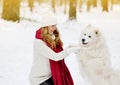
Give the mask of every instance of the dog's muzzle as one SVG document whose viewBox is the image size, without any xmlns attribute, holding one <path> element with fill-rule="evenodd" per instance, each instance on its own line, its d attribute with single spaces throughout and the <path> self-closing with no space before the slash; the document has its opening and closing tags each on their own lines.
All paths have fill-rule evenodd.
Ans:
<svg viewBox="0 0 120 85">
<path fill-rule="evenodd" d="M 82 44 L 87 45 L 89 43 L 85 43 L 85 39 L 82 39 Z"/>
</svg>

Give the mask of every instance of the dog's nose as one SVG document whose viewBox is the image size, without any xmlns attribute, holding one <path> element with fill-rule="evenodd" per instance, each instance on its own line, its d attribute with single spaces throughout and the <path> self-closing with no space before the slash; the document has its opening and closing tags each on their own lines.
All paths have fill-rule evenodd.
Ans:
<svg viewBox="0 0 120 85">
<path fill-rule="evenodd" d="M 82 39 L 82 42 L 86 41 L 84 40 L 86 39 Z"/>
</svg>

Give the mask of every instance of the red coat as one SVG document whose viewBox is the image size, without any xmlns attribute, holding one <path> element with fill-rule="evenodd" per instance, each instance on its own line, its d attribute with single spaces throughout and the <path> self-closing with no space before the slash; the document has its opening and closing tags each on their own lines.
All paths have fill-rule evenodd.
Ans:
<svg viewBox="0 0 120 85">
<path fill-rule="evenodd" d="M 63 60 L 57 61 L 49 60 L 50 64 L 51 71 L 54 84 L 55 85 L 74 85 L 71 75 L 64 61 L 64 58 Z M 40 29 L 36 31 L 36 37 L 35 35 L 36 39 L 40 39 L 43 40 L 43 38 L 41 36 L 41 29 Z M 57 53 L 62 51 L 63 50 L 62 46 L 56 46 L 56 48 L 52 49 L 53 51 Z M 46 41 L 45 43 L 47 43 Z"/>
</svg>

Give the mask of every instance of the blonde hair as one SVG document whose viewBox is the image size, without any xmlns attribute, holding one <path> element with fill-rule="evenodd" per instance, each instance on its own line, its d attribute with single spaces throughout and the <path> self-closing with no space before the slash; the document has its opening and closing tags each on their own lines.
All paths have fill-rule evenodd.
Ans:
<svg viewBox="0 0 120 85">
<path fill-rule="evenodd" d="M 58 30 L 56 29 L 53 33 L 55 36 L 55 40 L 53 40 L 51 36 L 48 32 L 48 27 L 43 27 L 41 31 L 41 36 L 42 36 L 44 41 L 46 42 L 49 47 L 53 49 L 54 48 L 58 45 L 61 45 L 62 47 L 63 44 L 60 38 L 60 35 Z"/>
</svg>

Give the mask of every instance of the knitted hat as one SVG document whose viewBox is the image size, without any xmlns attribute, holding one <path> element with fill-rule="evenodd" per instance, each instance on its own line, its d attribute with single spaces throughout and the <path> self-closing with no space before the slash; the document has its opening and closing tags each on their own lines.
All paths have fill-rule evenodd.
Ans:
<svg viewBox="0 0 120 85">
<path fill-rule="evenodd" d="M 52 25 L 56 25 L 57 23 L 57 19 L 53 13 L 51 12 L 44 12 L 46 13 L 42 14 L 41 19 L 41 27 L 49 26 Z"/>
</svg>

